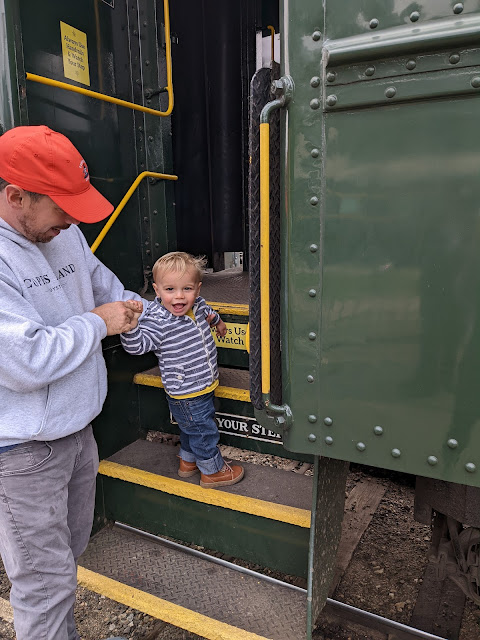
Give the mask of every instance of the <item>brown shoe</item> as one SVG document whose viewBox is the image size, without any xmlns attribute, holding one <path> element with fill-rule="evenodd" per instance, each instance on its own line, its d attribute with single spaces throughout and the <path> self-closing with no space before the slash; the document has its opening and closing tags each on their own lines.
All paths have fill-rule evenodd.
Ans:
<svg viewBox="0 0 480 640">
<path fill-rule="evenodd" d="M 244 476 L 244 468 L 238 465 L 231 465 L 226 462 L 221 470 L 213 474 L 208 475 L 201 473 L 200 485 L 204 488 L 212 488 L 232 485 L 242 480 Z"/>
<path fill-rule="evenodd" d="M 194 475 L 199 472 L 196 462 L 188 462 L 184 460 L 178 456 L 180 461 L 179 464 L 178 472 L 177 472 L 180 477 L 190 477 Z"/>
</svg>

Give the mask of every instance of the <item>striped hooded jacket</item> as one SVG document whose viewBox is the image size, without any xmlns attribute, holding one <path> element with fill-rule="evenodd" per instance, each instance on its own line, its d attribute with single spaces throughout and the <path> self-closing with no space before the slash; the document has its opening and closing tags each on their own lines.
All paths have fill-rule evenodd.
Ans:
<svg viewBox="0 0 480 640">
<path fill-rule="evenodd" d="M 127 352 L 134 355 L 140 355 L 153 351 L 157 357 L 162 381 L 166 392 L 173 397 L 187 397 L 199 394 L 218 380 L 217 354 L 214 340 L 206 317 L 211 314 L 216 315 L 213 324 L 218 324 L 220 316 L 210 308 L 202 297 L 197 297 L 192 309 L 196 322 L 189 315 L 175 316 L 164 307 L 158 298 L 150 302 L 137 327 L 121 336 L 122 345 Z"/>
</svg>

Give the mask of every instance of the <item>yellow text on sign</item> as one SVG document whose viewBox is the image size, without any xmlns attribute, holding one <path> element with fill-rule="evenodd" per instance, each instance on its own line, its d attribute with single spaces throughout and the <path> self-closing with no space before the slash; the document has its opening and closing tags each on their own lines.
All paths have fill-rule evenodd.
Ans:
<svg viewBox="0 0 480 640">
<path fill-rule="evenodd" d="M 248 346 L 248 324 L 232 323 L 226 322 L 227 332 L 225 337 L 218 337 L 215 331 L 214 327 L 212 327 L 212 332 L 217 347 L 223 348 L 238 349 L 246 351 Z"/>
<path fill-rule="evenodd" d="M 65 77 L 75 80 L 83 84 L 90 86 L 89 68 L 88 60 L 87 38 L 85 33 L 63 22 L 60 22 L 62 43 L 62 48 L 64 71 Z"/>
</svg>

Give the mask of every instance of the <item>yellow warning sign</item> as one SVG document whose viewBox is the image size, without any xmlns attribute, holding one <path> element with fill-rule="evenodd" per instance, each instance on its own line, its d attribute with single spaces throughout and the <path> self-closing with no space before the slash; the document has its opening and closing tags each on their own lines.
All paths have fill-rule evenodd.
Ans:
<svg viewBox="0 0 480 640">
<path fill-rule="evenodd" d="M 87 38 L 85 33 L 63 22 L 60 22 L 61 29 L 62 47 L 64 70 L 64 74 L 66 78 L 70 78 L 88 86 L 90 85 L 87 42 Z"/>
<path fill-rule="evenodd" d="M 212 332 L 217 347 L 223 348 L 238 349 L 246 351 L 248 350 L 248 324 L 232 323 L 226 322 L 227 332 L 224 337 L 218 337 L 215 331 L 214 327 L 212 327 Z"/>
</svg>

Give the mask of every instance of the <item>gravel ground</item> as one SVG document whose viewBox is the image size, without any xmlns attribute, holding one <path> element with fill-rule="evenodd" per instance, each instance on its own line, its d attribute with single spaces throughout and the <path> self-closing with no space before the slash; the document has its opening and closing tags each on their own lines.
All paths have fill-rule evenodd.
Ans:
<svg viewBox="0 0 480 640">
<path fill-rule="evenodd" d="M 354 467 L 348 477 L 347 491 L 365 476 L 373 473 L 386 488 L 386 492 L 343 577 L 334 596 L 338 600 L 394 620 L 408 624 L 422 579 L 430 537 L 430 528 L 413 521 L 413 504 L 414 492 L 412 479 L 408 476 L 393 476 L 384 472 Z M 201 637 L 156 620 L 149 616 L 79 587 L 75 614 L 79 632 L 83 640 L 101 640 L 113 635 L 123 636 L 129 640 L 196 640 Z M 222 453 L 229 458 L 311 474 L 312 470 L 304 465 L 271 455 L 264 455 L 224 446 Z M 349 629 L 348 634 L 331 620 L 321 619 L 321 628 L 316 629 L 314 640 L 372 640 L 372 635 L 364 632 L 360 627 Z M 480 636 L 480 609 L 469 601 L 465 610 L 460 640 L 477 640 Z M 14 640 L 15 636 L 12 623 L 0 619 L 0 640 Z M 9 582 L 0 564 L 0 597 L 8 600 Z M 303 580 L 265 570 L 266 574 L 306 587 Z M 258 571 L 260 567 L 239 563 Z"/>
</svg>

